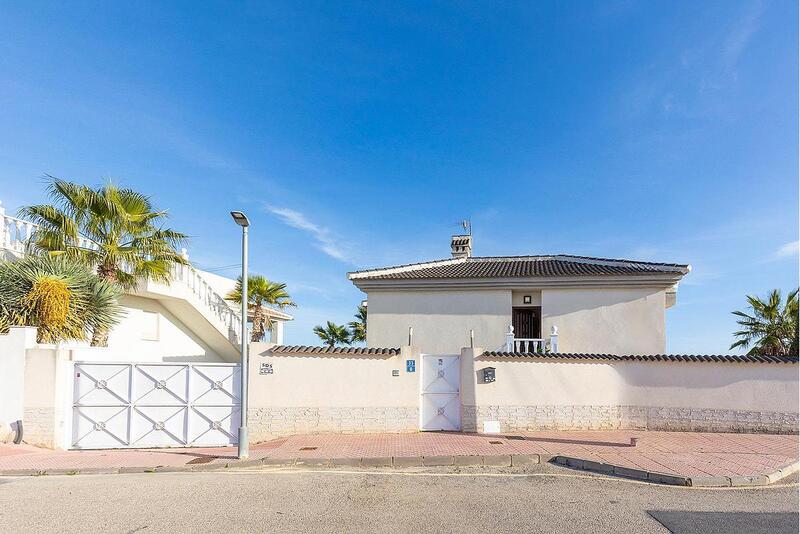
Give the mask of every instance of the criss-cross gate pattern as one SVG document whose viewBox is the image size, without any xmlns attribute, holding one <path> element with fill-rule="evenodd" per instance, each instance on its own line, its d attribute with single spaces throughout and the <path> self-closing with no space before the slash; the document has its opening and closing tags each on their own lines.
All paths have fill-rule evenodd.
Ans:
<svg viewBox="0 0 800 534">
<path fill-rule="evenodd" d="M 421 430 L 460 430 L 461 426 L 460 415 L 460 357 L 456 355 L 422 355 L 422 365 L 421 426 Z"/>
<path fill-rule="evenodd" d="M 240 367 L 234 364 L 106 363 L 75 362 L 74 366 L 72 432 L 71 448 L 80 449 L 215 446 L 236 444 L 240 419 Z"/>
</svg>

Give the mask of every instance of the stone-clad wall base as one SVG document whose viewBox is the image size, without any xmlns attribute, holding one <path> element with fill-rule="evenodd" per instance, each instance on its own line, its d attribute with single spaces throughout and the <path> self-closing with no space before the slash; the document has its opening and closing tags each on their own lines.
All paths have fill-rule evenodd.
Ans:
<svg viewBox="0 0 800 534">
<path fill-rule="evenodd" d="M 250 410 L 248 416 L 249 431 L 251 440 L 258 441 L 286 435 L 321 432 L 352 433 L 379 432 L 400 432 L 417 431 L 419 427 L 419 412 L 417 407 L 382 407 L 296 408 L 275 408 L 259 408 Z"/>
<path fill-rule="evenodd" d="M 798 413 L 764 412 L 727 410 L 626 406 L 462 406 L 462 430 L 468 432 L 482 431 L 484 421 L 499 421 L 503 432 L 530 430 L 594 430 L 627 429 L 720 432 L 784 433 L 798 433 Z"/>
<path fill-rule="evenodd" d="M 23 417 L 23 439 L 25 443 L 50 447 L 54 447 L 54 436 L 55 414 L 54 408 L 47 408 L 41 407 L 35 408 L 25 407 Z"/>
</svg>

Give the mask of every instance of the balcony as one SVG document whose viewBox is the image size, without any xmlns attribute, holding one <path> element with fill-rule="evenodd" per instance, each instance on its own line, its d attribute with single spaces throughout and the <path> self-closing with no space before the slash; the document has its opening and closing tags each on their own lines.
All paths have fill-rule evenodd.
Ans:
<svg viewBox="0 0 800 534">
<path fill-rule="evenodd" d="M 510 324 L 506 335 L 506 339 L 502 350 L 507 352 L 522 353 L 558 353 L 558 329 L 554 324 L 551 328 L 551 332 L 549 339 L 539 338 L 521 338 L 515 337 L 514 327 Z"/>
</svg>

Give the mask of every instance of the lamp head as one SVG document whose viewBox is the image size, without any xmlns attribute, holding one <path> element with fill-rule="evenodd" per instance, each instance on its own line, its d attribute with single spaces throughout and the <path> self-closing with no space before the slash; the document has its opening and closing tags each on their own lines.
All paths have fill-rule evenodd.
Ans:
<svg viewBox="0 0 800 534">
<path fill-rule="evenodd" d="M 243 212 L 239 211 L 231 211 L 230 213 L 235 223 L 240 226 L 245 227 L 249 227 L 249 220 Z"/>
</svg>

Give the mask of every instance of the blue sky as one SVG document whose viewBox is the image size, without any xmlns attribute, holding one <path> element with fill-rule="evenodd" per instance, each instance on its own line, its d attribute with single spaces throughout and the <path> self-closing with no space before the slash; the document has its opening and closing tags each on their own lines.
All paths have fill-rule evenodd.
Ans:
<svg viewBox="0 0 800 534">
<path fill-rule="evenodd" d="M 243 208 L 252 220 L 252 270 L 287 283 L 298 305 L 286 342 L 315 343 L 311 328 L 327 319 L 346 323 L 363 297 L 344 277 L 348 270 L 445 257 L 458 220 L 473 219 L 476 255 L 564 253 L 692 263 L 693 271 L 680 286 L 678 304 L 668 312 L 669 352 L 727 352 L 735 325 L 729 311 L 743 306 L 744 295 L 798 284 L 798 5 L 790 0 L 767 2 L 520 2 L 516 3 L 366 2 L 175 3 L 155 2 L 101 3 L 7 2 L 0 5 L 0 199 L 9 210 L 41 200 L 44 173 L 96 185 L 109 178 L 152 195 L 158 206 L 170 209 L 172 226 L 192 235 L 191 258 L 205 269 L 238 264 L 239 235 L 227 212 Z M 235 277 L 236 267 L 217 271 Z"/>
</svg>

